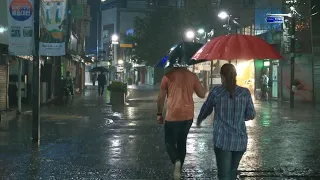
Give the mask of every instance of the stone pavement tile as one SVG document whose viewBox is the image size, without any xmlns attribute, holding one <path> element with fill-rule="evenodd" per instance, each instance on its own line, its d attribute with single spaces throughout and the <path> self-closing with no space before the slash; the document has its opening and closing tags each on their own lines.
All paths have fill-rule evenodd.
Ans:
<svg viewBox="0 0 320 180">
<path fill-rule="evenodd" d="M 42 139 L 40 149 L 31 148 L 31 116 L 21 116 L 17 119 L 8 123 L 7 131 L 0 131 L 0 180 L 25 179 L 104 179 L 108 180 L 117 179 L 170 179 L 172 172 L 172 166 L 166 153 L 164 145 L 163 127 L 155 123 L 156 109 L 155 100 L 157 96 L 156 90 L 129 90 L 128 104 L 125 108 L 113 107 L 106 103 L 107 97 L 99 98 L 94 91 L 86 91 L 83 97 L 64 106 L 52 106 L 48 108 L 42 109 L 41 120 L 41 135 Z M 242 160 L 239 168 L 242 179 L 320 179 L 319 137 L 320 113 L 311 108 L 292 110 L 286 106 L 274 102 L 266 103 L 256 102 L 257 118 L 253 121 L 247 122 L 247 127 L 249 139 L 248 150 Z M 187 155 L 183 173 L 184 179 L 215 179 L 216 173 L 216 166 L 212 140 L 212 124 L 209 119 L 199 129 L 193 124 L 187 142 Z M 203 101 L 195 98 L 195 113 L 198 113 Z"/>
</svg>

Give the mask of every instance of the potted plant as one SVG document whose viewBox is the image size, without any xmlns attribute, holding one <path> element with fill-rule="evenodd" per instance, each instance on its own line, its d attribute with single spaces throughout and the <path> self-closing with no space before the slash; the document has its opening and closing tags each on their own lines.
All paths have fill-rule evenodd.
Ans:
<svg viewBox="0 0 320 180">
<path fill-rule="evenodd" d="M 127 80 L 128 85 L 132 85 L 133 83 L 133 79 L 130 77 L 128 77 Z"/>
<path fill-rule="evenodd" d="M 107 86 L 108 91 L 110 91 L 110 103 L 113 105 L 124 105 L 125 103 L 125 97 L 127 93 L 127 84 L 121 82 L 115 81 L 113 82 Z"/>
</svg>

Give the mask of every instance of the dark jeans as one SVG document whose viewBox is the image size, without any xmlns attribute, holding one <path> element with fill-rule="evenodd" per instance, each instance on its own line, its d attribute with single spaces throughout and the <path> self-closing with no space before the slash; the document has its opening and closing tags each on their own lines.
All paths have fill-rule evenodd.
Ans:
<svg viewBox="0 0 320 180">
<path fill-rule="evenodd" d="M 262 93 L 262 97 L 263 99 L 267 99 L 268 87 L 267 85 L 262 85 L 261 91 Z"/>
<path fill-rule="evenodd" d="M 102 97 L 104 90 L 104 85 L 100 85 L 99 83 L 98 87 L 98 91 L 99 95 L 101 95 Z"/>
<path fill-rule="evenodd" d="M 174 122 L 166 121 L 164 127 L 165 125 L 165 144 L 167 152 L 172 162 L 173 163 L 174 163 L 178 160 L 180 160 L 182 165 L 183 164 L 185 159 L 186 153 L 186 146 L 187 136 L 191 127 L 193 120 L 187 120 L 185 121 L 178 121 Z"/>
<path fill-rule="evenodd" d="M 241 159 L 244 153 L 245 152 L 239 151 L 225 151 L 215 147 L 214 149 L 216 157 L 217 166 L 218 170 L 218 179 L 221 180 L 236 180 L 237 176 L 237 170 Z"/>
</svg>

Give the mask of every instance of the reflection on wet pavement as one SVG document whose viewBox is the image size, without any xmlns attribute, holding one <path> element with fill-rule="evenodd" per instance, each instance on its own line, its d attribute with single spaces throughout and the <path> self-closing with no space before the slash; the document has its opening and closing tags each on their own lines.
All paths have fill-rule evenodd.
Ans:
<svg viewBox="0 0 320 180">
<path fill-rule="evenodd" d="M 109 105 L 106 97 L 102 99 L 96 95 L 94 91 L 87 90 L 82 98 L 76 99 L 64 106 L 52 106 L 42 108 L 41 121 L 41 133 L 42 139 L 40 148 L 31 145 L 31 116 L 27 113 L 10 122 L 4 121 L 0 122 L 0 179 L 10 180 L 15 179 L 112 179 L 152 179 L 170 180 L 172 166 L 166 153 L 163 138 L 163 127 L 156 124 L 156 108 L 155 101 L 157 92 L 149 90 L 130 90 L 127 107 L 113 107 Z M 240 165 L 240 171 L 241 179 L 307 179 L 320 179 L 320 149 L 318 145 L 320 140 L 318 131 L 320 115 L 319 110 L 303 106 L 291 111 L 286 105 L 282 105 L 275 102 L 267 103 L 256 102 L 258 117 L 253 121 L 246 122 L 249 138 L 248 149 Z M 215 179 L 216 167 L 212 141 L 212 123 L 208 120 L 199 128 L 193 124 L 188 137 L 187 148 L 187 156 L 183 173 L 184 179 Z M 196 99 L 196 115 L 203 101 Z"/>
</svg>

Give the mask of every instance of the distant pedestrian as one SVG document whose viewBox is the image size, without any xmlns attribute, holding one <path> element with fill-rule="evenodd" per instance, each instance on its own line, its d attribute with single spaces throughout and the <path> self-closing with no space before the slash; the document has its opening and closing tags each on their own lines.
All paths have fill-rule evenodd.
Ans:
<svg viewBox="0 0 320 180">
<path fill-rule="evenodd" d="M 97 79 L 97 74 L 96 73 L 92 73 L 91 76 L 91 80 L 94 87 Z"/>
<path fill-rule="evenodd" d="M 222 85 L 218 86 L 212 88 L 207 99 L 203 105 L 197 120 L 197 125 L 200 126 L 201 122 L 211 114 L 214 108 L 213 133 L 213 140 L 218 172 L 218 180 L 237 180 L 237 169 L 241 159 L 247 147 L 248 139 L 246 129 L 245 121 L 255 119 L 255 111 L 251 95 L 248 89 L 236 85 L 236 76 L 237 74 L 234 65 L 230 64 L 226 64 L 222 66 L 220 74 L 221 76 Z"/>
<path fill-rule="evenodd" d="M 98 76 L 97 81 L 98 79 L 98 90 L 99 96 L 102 96 L 104 92 L 104 87 L 106 84 L 106 77 L 103 73 L 102 70 L 101 72 Z"/>
<path fill-rule="evenodd" d="M 204 88 L 202 87 L 201 83 L 196 75 L 185 68 L 180 68 L 175 68 L 163 77 L 160 87 L 160 91 L 157 102 L 158 109 L 157 118 L 157 122 L 162 125 L 164 121 L 162 114 L 166 97 L 167 99 L 167 112 L 165 118 L 165 122 L 164 126 L 165 130 L 165 143 L 166 149 L 171 161 L 174 165 L 174 179 L 180 179 L 182 166 L 184 162 L 186 154 L 186 148 L 187 136 L 189 132 L 191 126 L 193 122 L 194 114 L 194 108 L 193 93 L 195 92 L 200 98 L 204 98 L 206 93 Z"/>
<path fill-rule="evenodd" d="M 71 75 L 71 73 L 72 72 L 68 71 L 66 73 L 66 87 L 70 92 L 71 95 L 74 95 L 74 80 Z"/>
<path fill-rule="evenodd" d="M 261 78 L 261 85 L 262 85 L 261 89 L 262 97 L 264 100 L 268 100 L 268 90 L 269 86 L 268 88 L 269 82 L 269 78 L 267 74 L 267 70 L 265 70 L 264 69 L 263 74 Z"/>
</svg>

